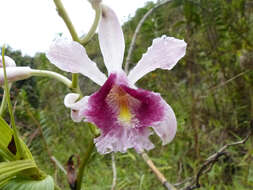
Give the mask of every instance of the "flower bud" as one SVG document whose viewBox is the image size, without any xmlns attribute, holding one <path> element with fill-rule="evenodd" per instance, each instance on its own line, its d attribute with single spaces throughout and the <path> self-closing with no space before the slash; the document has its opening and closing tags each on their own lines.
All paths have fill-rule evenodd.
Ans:
<svg viewBox="0 0 253 190">
<path fill-rule="evenodd" d="M 6 68 L 9 67 L 16 67 L 15 61 L 11 58 L 8 56 L 4 56 L 4 57 Z M 2 62 L 2 58 L 0 55 L 0 68 L 4 67 L 3 66 Z"/>
<path fill-rule="evenodd" d="M 8 66 L 10 67 L 6 67 L 6 71 L 8 82 L 13 82 L 26 79 L 32 76 L 32 73 L 31 75 L 32 69 L 29 67 L 18 67 Z M 0 68 L 0 86 L 3 86 L 4 84 L 4 69 L 2 68 Z"/>
</svg>

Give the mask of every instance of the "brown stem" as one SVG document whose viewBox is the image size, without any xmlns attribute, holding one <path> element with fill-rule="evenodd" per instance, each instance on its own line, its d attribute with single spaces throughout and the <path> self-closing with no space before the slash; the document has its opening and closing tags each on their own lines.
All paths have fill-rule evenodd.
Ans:
<svg viewBox="0 0 253 190">
<path fill-rule="evenodd" d="M 117 173 L 115 159 L 115 155 L 113 152 L 111 155 L 112 160 L 112 164 L 113 178 L 111 189 L 111 190 L 115 190 L 116 186 L 117 177 Z"/>
<path fill-rule="evenodd" d="M 142 150 L 141 155 L 142 157 L 147 164 L 155 174 L 160 182 L 162 183 L 164 187 L 168 190 L 177 190 L 173 185 L 169 183 L 165 177 L 157 168 L 147 154 L 143 151 Z"/>
</svg>

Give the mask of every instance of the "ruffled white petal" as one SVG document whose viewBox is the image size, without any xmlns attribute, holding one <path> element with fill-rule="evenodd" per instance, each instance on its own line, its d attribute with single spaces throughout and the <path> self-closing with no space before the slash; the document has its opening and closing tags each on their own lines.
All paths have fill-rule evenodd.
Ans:
<svg viewBox="0 0 253 190">
<path fill-rule="evenodd" d="M 6 67 L 16 67 L 16 64 L 14 60 L 8 56 L 4 56 L 5 62 Z M 0 56 L 0 68 L 4 67 L 3 66 L 2 61 L 2 56 Z"/>
<path fill-rule="evenodd" d="M 134 84 L 141 78 L 148 73 L 158 68 L 162 69 L 166 69 L 168 70 L 172 69 L 181 58 L 185 55 L 186 49 L 187 44 L 183 40 L 179 40 L 175 38 L 163 36 L 161 37 L 153 40 L 153 42 L 152 46 L 148 48 L 147 52 L 146 52 L 138 63 L 130 72 L 128 76 L 128 78 L 132 84 Z"/>
<path fill-rule="evenodd" d="M 71 117 L 75 122 L 79 122 L 83 120 L 84 116 L 82 113 L 82 109 L 83 110 L 87 107 L 88 103 L 88 100 L 89 96 L 86 96 L 81 99 L 82 100 L 77 101 L 81 95 L 73 93 L 70 93 L 66 95 L 64 100 L 64 104 L 66 107 L 71 109 Z"/>
<path fill-rule="evenodd" d="M 112 152 L 118 152 L 125 153 L 128 149 L 133 148 L 139 153 L 144 150 L 149 150 L 154 148 L 154 147 L 153 143 L 149 140 L 149 136 L 151 133 L 148 129 L 148 128 L 145 129 L 141 132 L 135 129 L 128 129 L 123 127 L 115 130 L 113 130 L 105 135 L 103 135 L 103 134 L 94 140 L 95 143 L 97 148 L 98 152 L 102 154 L 106 154 Z"/>
<path fill-rule="evenodd" d="M 163 145 L 167 144 L 172 141 L 176 134 L 177 128 L 177 123 L 176 118 L 174 112 L 170 106 L 162 99 L 163 100 L 161 100 L 165 110 L 165 114 L 163 120 L 160 121 L 153 125 L 152 127 L 158 136 L 162 139 Z"/>
<path fill-rule="evenodd" d="M 103 84 L 106 80 L 106 76 L 99 70 L 96 64 L 97 63 L 92 62 L 87 55 L 85 48 L 80 44 L 74 41 L 69 41 L 62 39 L 57 39 L 50 47 L 49 51 L 46 54 L 51 63 L 52 63 L 60 69 L 67 72 L 76 73 L 80 73 L 89 78 L 99 85 L 103 85 Z"/>
<path fill-rule="evenodd" d="M 123 33 L 120 24 L 116 15 L 114 11 L 110 9 L 110 8 L 103 5 L 102 8 L 102 18 L 100 22 L 98 34 L 100 47 L 101 50 L 104 58 L 104 61 L 108 71 L 108 75 L 111 73 L 121 71 L 122 69 L 122 65 L 124 54 L 125 45 Z"/>
</svg>

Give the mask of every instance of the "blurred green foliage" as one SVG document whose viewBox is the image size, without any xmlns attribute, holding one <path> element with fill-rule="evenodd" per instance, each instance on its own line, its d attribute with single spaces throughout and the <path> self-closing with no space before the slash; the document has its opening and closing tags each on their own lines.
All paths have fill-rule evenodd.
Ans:
<svg viewBox="0 0 253 190">
<path fill-rule="evenodd" d="M 158 9 L 145 21 L 137 38 L 134 52 L 131 61 L 131 69 L 138 61 L 142 55 L 151 44 L 153 39 L 164 34 L 185 40 L 188 44 L 187 54 L 172 71 L 157 70 L 147 75 L 138 82 L 139 87 L 157 92 L 170 104 L 176 113 L 178 124 L 178 131 L 176 137 L 172 143 L 166 146 L 162 146 L 159 138 L 155 135 L 150 137 L 157 147 L 148 153 L 156 165 L 171 183 L 179 183 L 190 177 L 194 176 L 206 159 L 227 143 L 239 140 L 246 136 L 250 128 L 250 122 L 253 118 L 253 4 L 251 0 L 174 0 Z M 15 112 L 17 124 L 20 129 L 25 140 L 30 147 L 40 167 L 52 175 L 63 189 L 68 189 L 66 177 L 57 167 L 56 171 L 50 159 L 48 149 L 64 166 L 71 154 L 82 155 L 91 136 L 86 123 L 75 123 L 71 121 L 69 111 L 63 104 L 64 96 L 70 91 L 64 86 L 56 81 L 45 78 L 33 78 L 28 80 L 17 82 L 12 89 L 12 99 L 16 103 Z M 252 138 L 246 144 L 229 148 L 229 158 L 220 160 L 209 173 L 201 178 L 202 189 L 219 190 L 253 190 L 253 146 Z M 125 154 L 116 153 L 117 177 L 117 190 L 163 190 L 162 186 L 141 158 L 133 149 Z M 112 180 L 111 155 L 100 155 L 95 151 L 87 168 L 84 181 L 87 190 L 106 190 L 111 188 Z M 34 57 L 23 57 L 20 52 L 10 50 L 6 53 L 14 59 L 18 65 L 26 65 L 35 68 L 53 70 L 70 77 L 69 73 L 64 73 L 50 64 L 44 54 L 38 54 Z M 155 5 L 150 1 L 146 6 L 137 10 L 135 16 L 131 18 L 123 26 L 127 50 L 136 26 L 145 13 Z M 89 55 L 99 66 L 106 73 L 96 35 L 86 48 Z M 81 88 L 85 96 L 89 95 L 99 87 L 85 77 L 80 77 Z M 43 131 L 44 141 L 41 136 L 38 126 Z"/>
</svg>

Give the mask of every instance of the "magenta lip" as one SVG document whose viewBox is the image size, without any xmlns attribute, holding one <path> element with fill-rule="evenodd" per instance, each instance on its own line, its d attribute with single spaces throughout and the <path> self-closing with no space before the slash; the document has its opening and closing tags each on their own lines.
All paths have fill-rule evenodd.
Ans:
<svg viewBox="0 0 253 190">
<path fill-rule="evenodd" d="M 117 74 L 111 74 L 108 79 L 105 83 L 100 89 L 100 90 L 93 94 L 89 99 L 88 105 L 89 109 L 85 113 L 86 118 L 91 122 L 92 122 L 96 125 L 101 129 L 103 133 L 109 132 L 112 128 L 117 127 L 123 127 L 121 126 L 115 126 L 117 122 L 117 115 L 113 112 L 111 108 L 106 101 L 106 98 L 110 91 L 116 83 L 117 79 Z M 164 111 L 163 107 L 161 103 L 161 99 L 160 95 L 154 93 L 146 90 L 140 89 L 133 89 L 125 85 L 120 84 L 119 86 L 127 93 L 135 99 L 139 100 L 140 104 L 136 107 L 135 106 L 130 110 L 133 110 L 135 116 L 138 121 L 138 128 L 147 127 L 151 125 L 155 122 L 161 121 L 164 115 Z"/>
</svg>

